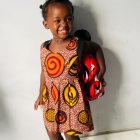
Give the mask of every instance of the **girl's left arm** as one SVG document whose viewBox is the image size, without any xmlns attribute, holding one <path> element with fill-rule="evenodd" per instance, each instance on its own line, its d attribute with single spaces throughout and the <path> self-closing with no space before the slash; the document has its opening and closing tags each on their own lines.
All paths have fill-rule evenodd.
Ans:
<svg viewBox="0 0 140 140">
<path fill-rule="evenodd" d="M 104 55 L 102 50 L 100 46 L 96 43 L 92 41 L 86 41 L 86 49 L 84 49 L 86 53 L 86 50 L 88 52 L 92 52 L 94 56 L 95 54 L 97 62 L 99 65 L 99 71 L 97 75 L 97 78 L 102 81 L 103 79 L 104 73 L 105 75 L 106 68 Z"/>
<path fill-rule="evenodd" d="M 98 45 L 96 52 L 96 58 L 99 65 L 100 70 L 99 71 L 97 75 L 97 78 L 100 80 L 102 80 L 104 75 L 106 71 L 106 68 L 104 55 L 102 50 L 100 46 Z"/>
</svg>

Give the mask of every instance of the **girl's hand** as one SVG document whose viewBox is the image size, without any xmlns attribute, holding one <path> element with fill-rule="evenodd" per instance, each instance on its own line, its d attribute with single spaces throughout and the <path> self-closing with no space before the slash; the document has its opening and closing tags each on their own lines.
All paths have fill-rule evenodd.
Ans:
<svg viewBox="0 0 140 140">
<path fill-rule="evenodd" d="M 34 106 L 34 110 L 37 110 L 39 105 L 42 105 L 43 104 L 42 99 L 41 97 L 37 97 L 39 98 L 35 101 Z"/>
<path fill-rule="evenodd" d="M 97 78 L 101 83 L 104 88 L 106 85 L 106 83 L 103 77 L 99 77 L 99 79 L 97 74 Z"/>
</svg>

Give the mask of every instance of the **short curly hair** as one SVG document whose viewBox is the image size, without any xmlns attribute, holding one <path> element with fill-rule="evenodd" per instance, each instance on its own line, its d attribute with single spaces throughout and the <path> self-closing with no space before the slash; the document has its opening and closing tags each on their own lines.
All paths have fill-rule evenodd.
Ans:
<svg viewBox="0 0 140 140">
<path fill-rule="evenodd" d="M 74 11 L 74 8 L 72 4 L 69 0 L 48 0 L 42 5 L 40 5 L 40 9 L 42 9 L 42 15 L 45 20 L 47 18 L 47 14 L 49 5 L 56 3 L 67 4 L 71 7 L 72 13 L 73 15 Z"/>
</svg>

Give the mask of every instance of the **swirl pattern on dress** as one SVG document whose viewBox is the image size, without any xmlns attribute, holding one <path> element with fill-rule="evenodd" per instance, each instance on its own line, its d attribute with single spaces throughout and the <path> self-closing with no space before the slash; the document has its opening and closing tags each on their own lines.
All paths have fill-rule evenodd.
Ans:
<svg viewBox="0 0 140 140">
<path fill-rule="evenodd" d="M 58 53 L 51 53 L 47 55 L 45 60 L 45 64 L 46 70 L 49 76 L 55 78 L 59 76 L 63 73 L 65 61 L 62 55 Z"/>
<path fill-rule="evenodd" d="M 55 118 L 56 122 L 60 124 L 65 123 L 67 119 L 67 116 L 65 112 L 61 110 L 59 110 L 56 115 Z"/>
</svg>

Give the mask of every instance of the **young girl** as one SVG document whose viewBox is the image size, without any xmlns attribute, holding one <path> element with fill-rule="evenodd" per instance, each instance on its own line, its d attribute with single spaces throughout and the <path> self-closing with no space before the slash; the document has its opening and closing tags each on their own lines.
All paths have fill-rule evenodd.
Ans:
<svg viewBox="0 0 140 140">
<path fill-rule="evenodd" d="M 52 32 L 53 38 L 49 41 L 46 42 L 41 45 L 41 64 L 42 68 L 40 82 L 40 92 L 39 96 L 35 102 L 34 109 L 37 110 L 39 105 L 43 105 L 43 113 L 44 123 L 50 140 L 63 140 L 61 133 L 65 133 L 64 134 L 67 140 L 73 140 L 80 139 L 78 135 L 92 130 L 94 129 L 89 103 L 89 102 L 85 101 L 83 97 L 82 92 L 79 81 L 78 72 L 79 67 L 78 63 L 77 48 L 78 38 L 70 36 L 72 30 L 73 18 L 73 14 L 74 10 L 72 4 L 69 0 L 47 0 L 41 7 L 44 20 L 43 23 L 45 28 L 50 30 Z"/>
</svg>

